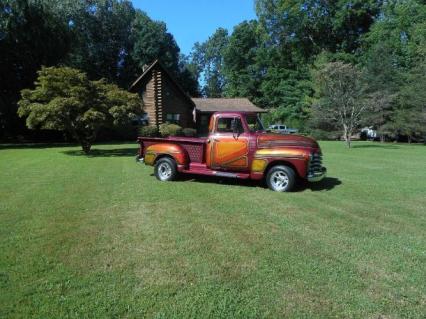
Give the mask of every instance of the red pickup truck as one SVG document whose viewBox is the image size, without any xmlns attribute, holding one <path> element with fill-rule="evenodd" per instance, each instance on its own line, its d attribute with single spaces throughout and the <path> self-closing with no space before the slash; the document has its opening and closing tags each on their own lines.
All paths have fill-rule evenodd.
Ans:
<svg viewBox="0 0 426 319">
<path fill-rule="evenodd" d="M 322 166 L 322 155 L 320 147 L 314 139 L 296 135 L 285 135 L 269 133 L 265 131 L 259 118 L 255 113 L 243 112 L 216 112 L 211 117 L 208 136 L 204 138 L 178 137 L 159 138 L 139 137 L 138 141 L 140 147 L 137 159 L 147 165 L 154 166 L 155 176 L 161 181 L 171 181 L 180 173 L 184 173 L 257 180 L 265 179 L 268 186 L 271 190 L 284 192 L 292 190 L 298 178 L 314 182 L 322 180 L 326 174 L 326 168 Z"/>
</svg>

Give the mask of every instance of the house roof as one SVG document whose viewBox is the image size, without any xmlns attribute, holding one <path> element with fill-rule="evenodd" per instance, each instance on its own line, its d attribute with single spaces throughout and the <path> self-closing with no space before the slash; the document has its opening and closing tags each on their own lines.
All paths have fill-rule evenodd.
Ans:
<svg viewBox="0 0 426 319">
<path fill-rule="evenodd" d="M 197 110 L 201 112 L 231 111 L 254 112 L 259 113 L 263 112 L 267 112 L 267 111 L 256 106 L 247 98 L 192 98 L 192 100 L 195 104 Z"/>
</svg>

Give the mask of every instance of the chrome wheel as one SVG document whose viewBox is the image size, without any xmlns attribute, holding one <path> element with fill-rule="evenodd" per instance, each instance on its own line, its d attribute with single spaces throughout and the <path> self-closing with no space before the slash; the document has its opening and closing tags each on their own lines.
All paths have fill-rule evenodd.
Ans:
<svg viewBox="0 0 426 319">
<path fill-rule="evenodd" d="M 156 162 L 154 170 L 154 173 L 157 179 L 161 181 L 170 181 L 175 179 L 177 175 L 177 167 L 176 163 L 173 158 L 166 157 L 165 158 L 161 158 Z"/>
<path fill-rule="evenodd" d="M 158 167 L 158 175 L 159 179 L 163 181 L 167 180 L 171 177 L 172 173 L 172 168 L 169 163 L 166 162 L 162 162 Z"/>
<path fill-rule="evenodd" d="M 286 189 L 288 187 L 289 183 L 289 178 L 285 171 L 276 171 L 271 175 L 270 180 L 271 186 L 277 191 L 282 191 Z"/>
</svg>

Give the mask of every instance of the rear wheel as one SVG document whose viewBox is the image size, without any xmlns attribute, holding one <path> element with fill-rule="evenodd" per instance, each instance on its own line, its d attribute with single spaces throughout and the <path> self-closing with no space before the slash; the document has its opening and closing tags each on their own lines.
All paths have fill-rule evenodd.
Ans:
<svg viewBox="0 0 426 319">
<path fill-rule="evenodd" d="M 266 182 L 269 188 L 274 191 L 283 192 L 288 192 L 292 190 L 295 184 L 296 178 L 294 170 L 290 167 L 282 165 L 278 165 L 271 168 L 268 172 L 266 178 Z"/>
<path fill-rule="evenodd" d="M 173 159 L 166 157 L 165 157 L 158 160 L 155 165 L 154 172 L 155 175 L 158 180 L 163 181 L 171 181 L 175 179 L 177 175 L 177 168 L 176 163 Z"/>
</svg>

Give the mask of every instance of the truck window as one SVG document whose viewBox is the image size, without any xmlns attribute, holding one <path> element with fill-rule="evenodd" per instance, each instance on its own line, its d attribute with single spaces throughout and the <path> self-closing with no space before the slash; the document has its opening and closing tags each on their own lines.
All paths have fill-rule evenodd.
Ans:
<svg viewBox="0 0 426 319">
<path fill-rule="evenodd" d="M 222 133 L 233 133 L 232 124 L 232 123 L 234 120 L 234 118 L 228 118 L 222 117 L 218 119 L 217 130 L 217 132 Z M 240 133 L 244 132 L 240 118 L 235 118 L 236 123 L 238 130 L 239 134 Z"/>
<path fill-rule="evenodd" d="M 251 132 L 261 131 L 265 130 L 264 129 L 263 125 L 258 116 L 247 116 L 246 119 L 248 127 Z"/>
</svg>

